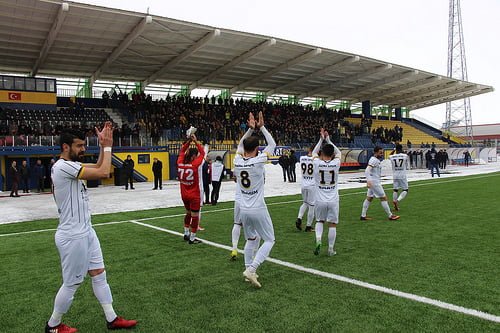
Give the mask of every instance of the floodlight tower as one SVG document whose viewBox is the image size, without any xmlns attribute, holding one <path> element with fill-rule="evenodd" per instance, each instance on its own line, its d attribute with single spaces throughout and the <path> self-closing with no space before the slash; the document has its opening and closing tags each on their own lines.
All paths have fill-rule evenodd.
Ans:
<svg viewBox="0 0 500 333">
<path fill-rule="evenodd" d="M 465 51 L 462 22 L 460 4 L 460 0 L 449 0 L 449 20 L 448 43 L 448 51 L 447 76 L 453 78 L 465 81 L 469 81 L 468 80 Z M 473 138 L 470 100 L 468 97 L 464 99 L 446 103 L 446 117 L 444 129 L 449 132 L 451 128 L 455 127 L 454 131 L 457 135 L 463 137 L 467 142 L 472 142 Z M 460 126 L 461 130 L 457 131 L 455 126 Z"/>
</svg>

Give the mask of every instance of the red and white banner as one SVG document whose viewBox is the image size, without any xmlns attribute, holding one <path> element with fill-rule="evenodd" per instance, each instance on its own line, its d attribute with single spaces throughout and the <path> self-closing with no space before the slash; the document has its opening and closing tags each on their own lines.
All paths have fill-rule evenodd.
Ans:
<svg viewBox="0 0 500 333">
<path fill-rule="evenodd" d="M 11 100 L 16 101 L 20 101 L 21 99 L 21 93 L 19 93 L 9 92 L 8 95 L 8 99 Z"/>
</svg>

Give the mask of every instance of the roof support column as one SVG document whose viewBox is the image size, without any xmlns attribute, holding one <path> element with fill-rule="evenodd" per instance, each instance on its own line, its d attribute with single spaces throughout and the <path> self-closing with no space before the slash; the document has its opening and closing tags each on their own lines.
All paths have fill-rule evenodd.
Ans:
<svg viewBox="0 0 500 333">
<path fill-rule="evenodd" d="M 299 100 L 297 95 L 288 95 L 288 96 L 287 100 L 288 104 L 292 104 L 295 105 L 299 104 Z"/>
<path fill-rule="evenodd" d="M 395 110 L 395 114 L 396 120 L 401 121 L 402 119 L 402 109 L 401 107 L 397 107 Z"/>
<path fill-rule="evenodd" d="M 259 102 L 265 102 L 267 100 L 267 96 L 265 92 L 257 92 L 255 97 L 253 99 L 254 101 Z"/>
<path fill-rule="evenodd" d="M 222 89 L 220 95 L 223 100 L 229 100 L 231 96 L 231 92 L 230 89 Z"/>
<path fill-rule="evenodd" d="M 364 101 L 362 101 L 362 116 L 363 114 L 365 118 L 370 118 L 371 116 L 371 102 L 368 100 Z"/>
<path fill-rule="evenodd" d="M 93 85 L 92 84 L 90 79 L 86 79 L 84 82 L 83 86 L 77 91 L 76 96 L 76 97 L 91 98 L 92 98 Z"/>
<path fill-rule="evenodd" d="M 179 92 L 175 95 L 178 96 L 183 96 L 185 97 L 190 96 L 191 90 L 189 85 L 182 85 Z"/>
<path fill-rule="evenodd" d="M 135 82 L 135 87 L 134 92 L 138 94 L 142 93 L 144 91 L 144 87 L 142 82 Z"/>
<path fill-rule="evenodd" d="M 327 106 L 326 105 L 326 98 L 316 98 L 313 104 L 314 108 L 317 109 L 321 107 Z"/>
</svg>

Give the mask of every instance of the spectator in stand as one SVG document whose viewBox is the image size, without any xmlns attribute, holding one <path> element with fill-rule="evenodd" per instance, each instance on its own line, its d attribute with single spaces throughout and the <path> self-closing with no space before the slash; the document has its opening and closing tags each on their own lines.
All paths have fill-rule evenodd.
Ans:
<svg viewBox="0 0 500 333">
<path fill-rule="evenodd" d="M 162 189 L 162 162 L 155 157 L 152 166 L 152 170 L 154 177 L 154 186 L 153 190 L 157 190 L 159 188 L 161 191 Z"/>
<path fill-rule="evenodd" d="M 11 189 L 10 197 L 21 197 L 18 193 L 19 176 L 19 172 L 17 168 L 17 163 L 16 161 L 12 161 L 11 167 L 9 169 L 9 175 L 10 177 L 12 182 Z"/>
<path fill-rule="evenodd" d="M 412 144 L 410 140 L 408 138 L 407 143 L 407 148 L 410 149 L 412 148 Z"/>
<path fill-rule="evenodd" d="M 21 180 L 23 191 L 23 193 L 29 193 L 30 187 L 30 175 L 31 173 L 28 165 L 27 164 L 27 160 L 23 160 L 19 172 Z"/>
<path fill-rule="evenodd" d="M 127 155 L 127 157 L 122 166 L 123 177 L 125 178 L 125 190 L 128 190 L 129 183 L 130 183 L 130 187 L 133 191 L 135 189 L 133 185 L 133 176 L 134 166 L 135 164 L 131 157 L 131 155 Z"/>
<path fill-rule="evenodd" d="M 44 192 L 44 188 L 46 176 L 46 171 L 45 167 L 40 159 L 38 159 L 35 166 L 34 167 L 34 172 L 35 178 L 37 181 L 38 191 L 39 193 Z"/>
</svg>

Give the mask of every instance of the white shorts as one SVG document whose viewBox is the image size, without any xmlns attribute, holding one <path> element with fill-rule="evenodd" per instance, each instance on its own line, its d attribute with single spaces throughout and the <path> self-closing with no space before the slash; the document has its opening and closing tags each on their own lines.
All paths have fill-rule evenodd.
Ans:
<svg viewBox="0 0 500 333">
<path fill-rule="evenodd" d="M 243 224 L 244 234 L 246 239 L 251 239 L 260 236 L 262 240 L 267 241 L 273 241 L 275 240 L 273 224 L 270 216 L 268 212 L 267 208 L 260 208 L 258 209 L 240 209 L 240 215 L 241 221 Z"/>
<path fill-rule="evenodd" d="M 367 193 L 367 197 L 372 197 L 381 198 L 386 196 L 383 188 L 381 184 L 372 184 L 372 186 L 368 189 Z"/>
<path fill-rule="evenodd" d="M 302 187 L 301 192 L 303 200 L 303 202 L 311 206 L 314 206 L 316 199 L 316 187 L 310 186 L 306 186 L 308 187 Z"/>
<path fill-rule="evenodd" d="M 400 190 L 398 189 L 407 190 L 408 188 L 408 183 L 407 179 L 393 179 L 393 189 L 395 189 Z"/>
<path fill-rule="evenodd" d="M 91 227 L 91 231 L 84 237 L 76 239 L 71 239 L 59 237 L 56 231 L 55 242 L 60 255 L 63 281 L 64 284 L 68 286 L 82 283 L 89 270 L 99 269 L 104 268 L 104 262 L 100 244 L 94 229 Z"/>
<path fill-rule="evenodd" d="M 338 224 L 339 208 L 339 203 L 338 198 L 337 200 L 329 202 L 316 201 L 315 207 L 315 211 L 316 221 L 325 221 L 329 223 L 333 223 Z"/>
</svg>

